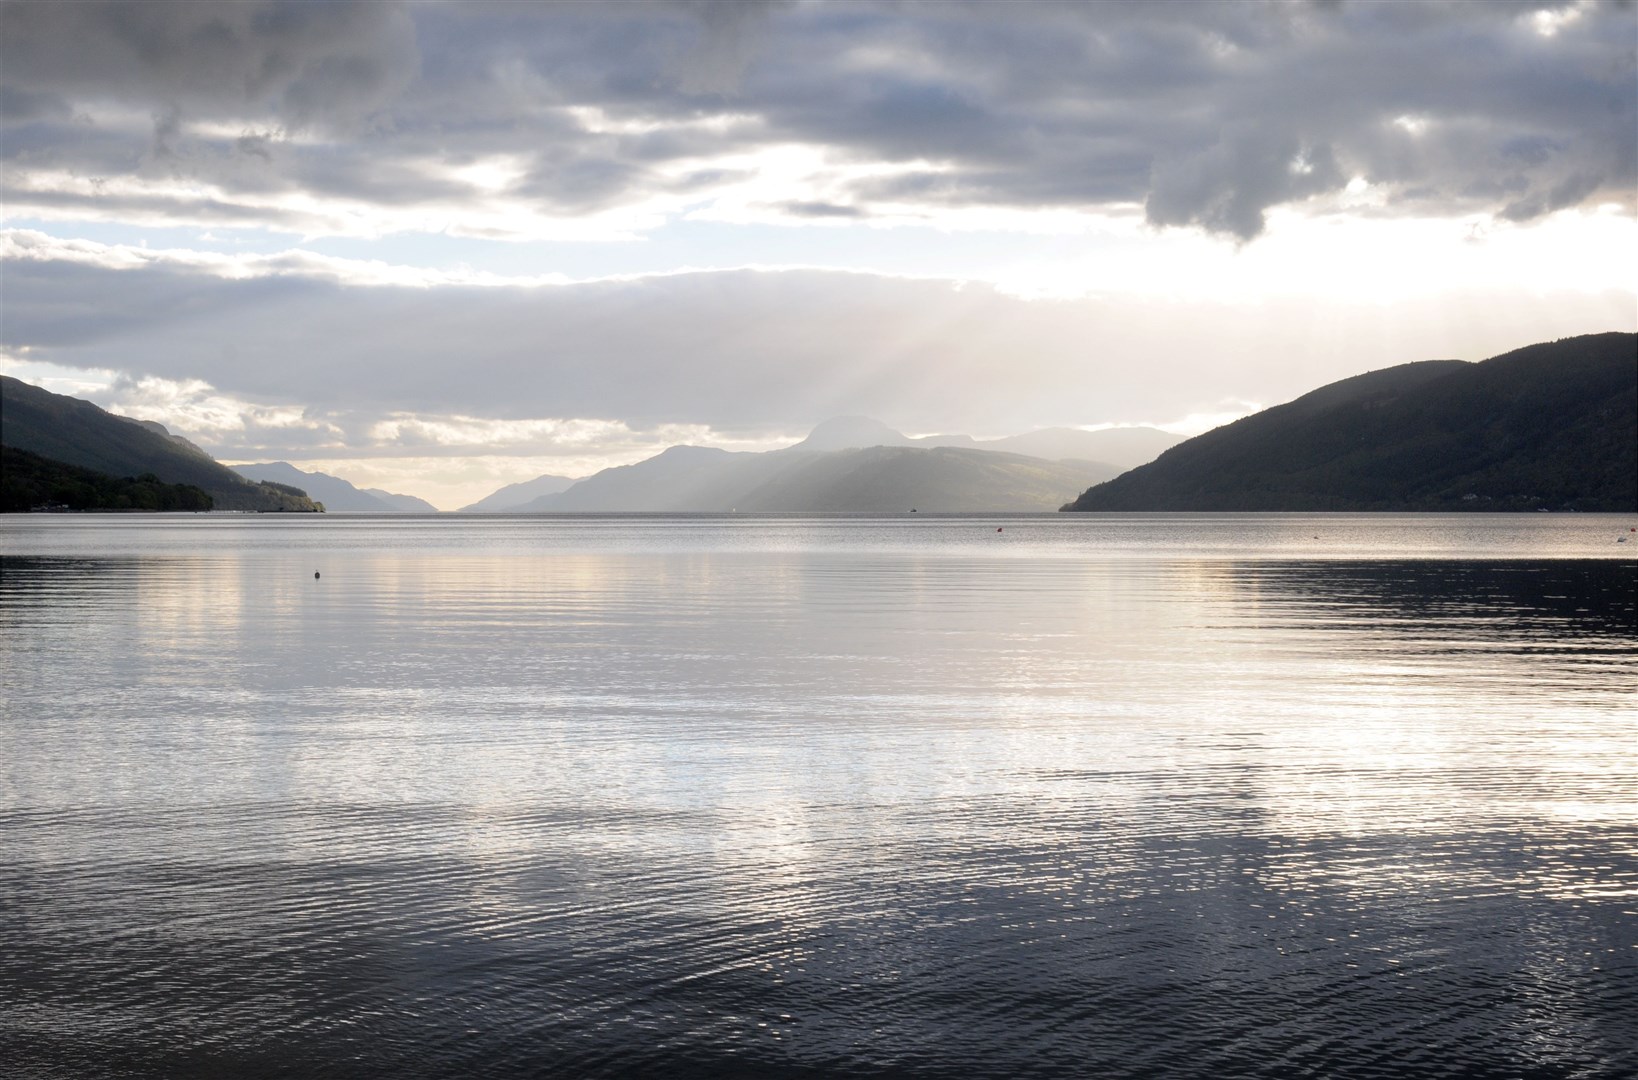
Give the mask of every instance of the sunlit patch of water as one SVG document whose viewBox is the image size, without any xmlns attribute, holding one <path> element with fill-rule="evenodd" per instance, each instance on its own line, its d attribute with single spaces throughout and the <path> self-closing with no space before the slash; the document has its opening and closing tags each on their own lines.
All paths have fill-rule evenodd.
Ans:
<svg viewBox="0 0 1638 1080">
<path fill-rule="evenodd" d="M 1615 557 L 1614 520 L 1556 515 L 1464 518 L 1254 517 L 1009 518 L 999 541 L 989 520 L 741 519 L 35 519 L 1 526 L 0 903 L 0 1050 L 18 1076 L 1031 1075 L 1618 1076 L 1638 1069 L 1630 1006 L 1638 997 L 1638 701 L 1637 561 Z"/>
</svg>

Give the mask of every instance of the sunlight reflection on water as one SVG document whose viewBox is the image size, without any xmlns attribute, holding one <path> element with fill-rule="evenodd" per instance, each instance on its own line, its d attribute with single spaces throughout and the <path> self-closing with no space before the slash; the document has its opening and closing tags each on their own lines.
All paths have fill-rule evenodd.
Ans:
<svg viewBox="0 0 1638 1080">
<path fill-rule="evenodd" d="M 7 659 L 0 729 L 0 913 L 0 1052 L 26 1075 L 894 1075 L 1617 1076 L 1638 1066 L 1629 1008 L 1638 998 L 1637 564 L 1613 545 L 1622 517 L 1250 515 L 1129 518 L 732 519 L 35 518 L 1 525 L 0 637 Z"/>
</svg>

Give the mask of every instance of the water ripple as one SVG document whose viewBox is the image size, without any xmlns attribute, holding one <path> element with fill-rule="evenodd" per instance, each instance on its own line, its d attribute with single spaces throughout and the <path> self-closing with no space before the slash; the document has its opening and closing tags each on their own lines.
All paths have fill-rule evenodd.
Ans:
<svg viewBox="0 0 1638 1080">
<path fill-rule="evenodd" d="M 1618 1077 L 1638 1074 L 1638 848 L 1636 563 L 1606 558 L 1533 558 L 1511 539 L 1488 559 L 1417 558 L 1342 521 L 1378 558 L 1316 553 L 1288 526 L 1253 557 L 1212 555 L 1278 524 L 1235 524 L 1232 536 L 1194 522 L 1170 558 L 1131 552 L 1174 526 L 1120 523 L 982 550 L 969 521 L 931 526 L 689 523 L 667 548 L 664 522 L 461 525 L 459 544 L 432 526 L 338 520 L 339 531 L 279 526 L 279 544 L 182 548 L 174 525 L 141 533 L 141 555 L 99 555 L 110 525 L 74 533 L 78 552 L 4 556 L 0 637 L 7 659 L 0 742 L 0 1058 L 17 1077 L 1024 1076 Z"/>
</svg>

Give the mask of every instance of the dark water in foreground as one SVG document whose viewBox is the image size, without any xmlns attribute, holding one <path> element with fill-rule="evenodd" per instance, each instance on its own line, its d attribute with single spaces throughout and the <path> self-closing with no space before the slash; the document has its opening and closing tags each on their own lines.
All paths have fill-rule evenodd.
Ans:
<svg viewBox="0 0 1638 1080">
<path fill-rule="evenodd" d="M 10 518 L 0 522 L 0 1072 L 9 1077 L 1032 1076 L 1614 1077 L 1638 1075 L 1638 542 L 1614 544 L 1638 520 L 1593 516 L 1262 516 L 909 519 Z"/>
</svg>

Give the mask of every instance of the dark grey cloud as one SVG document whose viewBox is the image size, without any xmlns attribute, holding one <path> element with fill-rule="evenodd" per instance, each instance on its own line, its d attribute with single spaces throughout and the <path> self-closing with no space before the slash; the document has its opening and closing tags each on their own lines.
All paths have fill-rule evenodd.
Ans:
<svg viewBox="0 0 1638 1080">
<path fill-rule="evenodd" d="M 9 85 L 0 85 L 0 121 L 11 123 L 44 119 L 63 121 L 71 119 L 72 111 L 66 100 L 56 94 L 31 91 Z"/>
<path fill-rule="evenodd" d="M 819 218 L 855 218 L 863 216 L 861 211 L 854 207 L 816 201 L 792 201 L 779 204 L 780 208 L 787 213 L 798 217 Z"/>
<path fill-rule="evenodd" d="M 795 143 L 818 147 L 834 162 L 901 162 L 900 174 L 855 176 L 822 194 L 796 189 L 765 205 L 868 216 L 882 200 L 937 207 L 1074 208 L 1143 204 L 1153 225 L 1195 226 L 1245 241 L 1262 232 L 1269 209 L 1337 192 L 1357 175 L 1377 186 L 1390 212 L 1487 213 L 1518 222 L 1591 200 L 1631 202 L 1638 183 L 1638 19 L 1630 5 L 1539 3 L 843 3 L 401 4 L 156 3 L 6 3 L 0 46 L 0 101 L 12 205 L 22 211 L 44 198 L 30 173 L 48 169 L 104 179 L 165 173 L 218 185 L 224 200 L 285 191 L 388 207 L 478 200 L 482 194 L 427 167 L 509 155 L 523 164 L 508 193 L 542 214 L 573 215 L 708 189 L 724 155 Z M 56 194 L 54 205 L 113 210 L 79 189 Z M 318 227 L 273 207 L 261 211 L 270 225 L 302 231 Z M 144 124 L 119 126 L 109 109 L 136 110 Z M 575 119 L 574 108 L 597 110 L 605 125 Z"/>
<path fill-rule="evenodd" d="M 12 2 L 2 7 L 5 33 L 0 40 L 0 65 L 6 83 L 25 92 L 56 94 L 78 103 L 113 101 L 181 110 L 200 117 L 270 116 L 294 128 L 317 122 L 351 127 L 402 93 L 415 76 L 419 59 L 410 12 L 396 5 L 372 3 L 198 3 L 191 0 L 86 0 L 69 4 Z"/>
<path fill-rule="evenodd" d="M 1547 191 L 1532 191 L 1524 197 L 1509 203 L 1502 209 L 1500 216 L 1510 221 L 1527 221 L 1553 211 L 1579 204 L 1600 187 L 1602 177 L 1596 173 L 1576 172 L 1565 178 Z"/>
<path fill-rule="evenodd" d="M 1350 179 L 1337 162 L 1335 151 L 1329 144 L 1304 145 L 1292 136 L 1252 131 L 1227 132 L 1219 142 L 1199 153 L 1156 163 L 1146 208 L 1149 220 L 1158 225 L 1199 225 L 1209 230 L 1248 239 L 1262 232 L 1266 208 L 1343 187 Z"/>
</svg>

